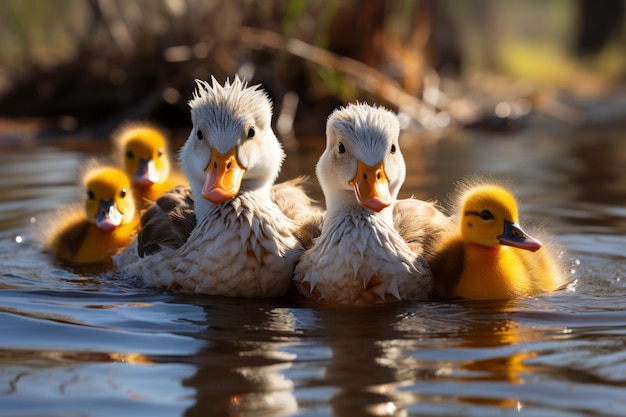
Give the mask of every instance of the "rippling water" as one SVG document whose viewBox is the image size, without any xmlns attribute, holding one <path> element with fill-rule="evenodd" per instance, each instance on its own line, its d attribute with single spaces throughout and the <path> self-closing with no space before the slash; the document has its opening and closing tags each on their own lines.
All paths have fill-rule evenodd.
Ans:
<svg viewBox="0 0 626 417">
<path fill-rule="evenodd" d="M 451 416 L 530 415 L 539 416 L 626 415 L 626 169 L 626 129 L 618 126 L 598 126 L 563 132 L 534 132 L 505 136 L 463 132 L 430 144 L 408 136 L 401 141 L 409 172 L 402 196 L 446 199 L 462 175 L 484 173 L 512 181 L 521 200 L 521 222 L 540 224 L 552 232 L 575 271 L 576 285 L 555 294 L 507 302 L 405 302 L 392 305 L 351 309 L 332 309 L 286 299 L 248 300 L 167 293 L 109 273 L 67 270 L 40 252 L 37 235 L 41 220 L 67 202 L 81 198 L 75 182 L 77 168 L 89 157 L 109 153 L 107 144 L 83 148 L 50 142 L 20 147 L 4 144 L 0 156 L 0 416 L 213 416 L 414 415 Z M 289 153 L 282 178 L 312 172 L 324 140 L 306 140 L 299 151 Z M 314 196 L 323 201 L 313 176 L 309 186 Z"/>
</svg>

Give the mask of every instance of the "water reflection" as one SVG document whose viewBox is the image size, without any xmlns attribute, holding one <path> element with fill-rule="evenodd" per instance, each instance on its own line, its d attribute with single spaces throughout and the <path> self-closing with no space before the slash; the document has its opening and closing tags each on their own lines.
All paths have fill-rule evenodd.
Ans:
<svg viewBox="0 0 626 417">
<path fill-rule="evenodd" d="M 194 307 L 189 308 L 163 305 L 160 295 L 134 288 L 130 292 L 127 286 L 105 280 L 82 280 L 68 272 L 58 276 L 43 271 L 40 279 L 20 275 L 30 264 L 23 258 L 21 268 L 10 267 L 1 278 L 3 284 L 0 289 L 0 331 L 2 343 L 0 350 L 0 394 L 3 414 L 10 415 L 84 415 L 89 408 L 103 410 L 113 402 L 128 410 L 141 404 L 147 414 L 158 415 L 180 412 L 179 399 L 185 392 L 176 381 L 190 374 L 192 366 L 178 363 L 156 363 L 154 358 L 171 353 L 184 356 L 192 353 L 200 345 L 191 338 L 175 335 L 173 329 L 185 329 L 186 325 L 171 320 L 173 313 L 191 315 Z"/>
<path fill-rule="evenodd" d="M 410 412 L 434 413 L 446 404 L 470 404 L 482 407 L 520 409 L 526 400 L 524 392 L 517 387 L 526 385 L 526 378 L 534 371 L 527 361 L 540 355 L 534 342 L 546 337 L 540 328 L 525 325 L 516 320 L 516 314 L 527 307 L 517 301 L 497 302 L 478 302 L 461 301 L 454 303 L 433 304 L 406 314 L 396 325 L 400 331 L 404 332 L 403 339 L 412 341 L 409 352 L 410 360 L 406 361 L 411 382 L 404 390 L 413 393 L 413 402 L 409 407 Z"/>
<path fill-rule="evenodd" d="M 338 389 L 329 399 L 334 416 L 353 416 L 357 415 L 380 416 L 397 416 L 406 415 L 405 408 L 411 400 L 411 396 L 397 389 L 407 383 L 412 375 L 405 370 L 406 351 L 406 343 L 401 332 L 392 324 L 398 320 L 398 306 L 379 306 L 371 308 L 343 309 L 320 308 L 315 310 L 315 316 L 319 327 L 319 331 L 332 354 L 330 362 L 325 369 L 323 382 Z"/>
<path fill-rule="evenodd" d="M 626 173 L 624 169 L 626 162 L 626 141 L 620 139 L 617 134 L 593 132 L 594 133 L 582 134 L 577 146 L 573 147 L 572 154 L 580 163 L 580 169 L 572 175 L 572 183 L 577 185 L 578 191 L 575 201 L 603 204 L 610 206 L 622 206 L 626 204 Z"/>
<path fill-rule="evenodd" d="M 0 153 L 0 191 L 4 203 L 0 207 L 0 226 L 2 230 L 26 224 L 31 220 L 25 213 L 36 213 L 49 212 L 55 208 L 71 202 L 77 199 L 76 185 L 76 175 L 82 156 L 76 153 L 62 152 L 53 148 L 42 148 L 41 152 L 20 154 L 16 153 Z"/>
<path fill-rule="evenodd" d="M 31 222 L 75 197 L 76 168 L 93 154 L 107 155 L 108 142 L 91 149 L 92 144 L 46 146 L 0 152 L 0 389 L 1 415 L 74 415 L 109 414 L 206 416 L 211 415 L 301 416 L 310 415 L 492 415 L 526 413 L 537 415 L 571 415 L 624 414 L 626 291 L 624 252 L 626 229 L 626 182 L 624 129 L 612 134 L 597 128 L 568 135 L 549 133 L 491 137 L 464 133 L 425 146 L 418 138 L 401 142 L 410 174 L 402 193 L 444 199 L 459 178 L 474 171 L 490 172 L 517 183 L 525 219 L 545 222 L 557 240 L 579 259 L 576 291 L 505 303 L 431 302 L 339 310 L 281 300 L 241 300 L 180 296 L 145 287 L 137 281 L 121 281 L 114 275 L 65 269 L 40 252 Z M 281 179 L 312 172 L 324 143 L 317 137 L 287 158 Z M 309 181 L 309 190 L 323 203 L 314 175 Z"/>
<path fill-rule="evenodd" d="M 540 354 L 532 348 L 533 342 L 541 339 L 541 331 L 519 323 L 512 317 L 523 307 L 512 300 L 508 302 L 458 303 L 403 303 L 372 308 L 350 309 L 319 308 L 314 310 L 318 331 L 332 355 L 326 367 L 321 383 L 336 388 L 329 401 L 334 416 L 366 415 L 371 416 L 396 416 L 428 412 L 433 405 L 452 402 L 494 407 L 519 408 L 524 406 L 524 398 L 512 387 L 525 384 L 525 378 L 533 369 L 526 362 Z"/>
<path fill-rule="evenodd" d="M 204 307 L 206 316 L 206 329 L 194 336 L 207 342 L 190 360 L 197 368 L 194 375 L 184 380 L 182 385 L 196 389 L 195 404 L 184 412 L 186 416 L 248 415 L 279 416 L 288 415 L 297 410 L 297 403 L 293 394 L 294 388 L 293 382 L 285 377 L 284 371 L 289 367 L 296 356 L 283 350 L 292 343 L 289 337 L 293 337 L 295 318 L 288 308 L 278 307 L 270 303 L 266 304 L 243 300 L 222 299 Z"/>
<path fill-rule="evenodd" d="M 540 339 L 540 333 L 506 317 L 521 308 L 518 301 L 501 302 L 491 303 L 487 306 L 471 306 L 466 310 L 468 326 L 459 335 L 461 339 L 459 345 L 461 349 L 469 348 L 476 352 L 486 353 L 488 356 L 484 358 L 478 357 L 459 363 L 462 370 L 461 381 L 471 383 L 481 383 L 498 382 L 515 385 L 521 385 L 525 383 L 525 374 L 529 373 L 530 369 L 526 364 L 527 359 L 538 356 L 537 352 L 518 346 L 522 343 L 527 344 Z M 507 395 L 509 390 L 504 389 L 502 393 L 486 391 L 483 395 L 462 395 L 458 397 L 460 401 L 478 404 L 488 404 L 496 406 L 520 409 L 523 405 L 521 397 Z"/>
</svg>

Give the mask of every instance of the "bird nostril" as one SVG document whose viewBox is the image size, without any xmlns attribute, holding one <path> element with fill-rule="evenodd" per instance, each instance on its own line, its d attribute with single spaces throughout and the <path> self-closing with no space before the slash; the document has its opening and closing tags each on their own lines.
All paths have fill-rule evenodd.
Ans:
<svg viewBox="0 0 626 417">
<path fill-rule="evenodd" d="M 366 180 L 367 180 L 367 175 L 365 172 L 363 175 L 363 179 Z"/>
<path fill-rule="evenodd" d="M 376 176 L 377 180 L 380 180 L 381 176 L 380 171 L 377 171 Z"/>
<path fill-rule="evenodd" d="M 231 168 L 232 163 L 230 160 L 227 164 L 226 168 L 229 169 Z"/>
<path fill-rule="evenodd" d="M 214 165 L 214 169 L 217 169 L 217 163 L 215 160 Z"/>
</svg>

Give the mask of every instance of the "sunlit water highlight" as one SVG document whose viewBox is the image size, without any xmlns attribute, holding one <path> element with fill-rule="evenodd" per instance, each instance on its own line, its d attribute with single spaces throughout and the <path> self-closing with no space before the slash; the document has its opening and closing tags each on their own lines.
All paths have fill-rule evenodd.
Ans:
<svg viewBox="0 0 626 417">
<path fill-rule="evenodd" d="M 40 252 L 37 234 L 42 220 L 64 204 L 80 199 L 75 173 L 88 157 L 109 153 L 106 143 L 88 151 L 48 143 L 22 149 L 6 148 L 0 154 L 0 416 L 205 416 L 222 415 L 289 416 L 421 415 L 451 416 L 530 415 L 541 416 L 626 415 L 626 169 L 626 143 L 624 129 L 606 127 L 549 134 L 527 132 L 513 137 L 463 133 L 429 144 L 405 136 L 401 143 L 409 170 L 402 196 L 435 197 L 445 203 L 459 178 L 472 173 L 486 173 L 513 183 L 522 202 L 521 222 L 542 225 L 565 250 L 576 284 L 555 294 L 507 302 L 410 302 L 358 309 L 333 309 L 291 299 L 248 300 L 169 293 L 106 272 L 69 270 Z M 314 138 L 289 155 L 281 177 L 285 179 L 312 172 L 324 140 Z M 313 175 L 308 182 L 314 197 L 323 202 Z"/>
</svg>

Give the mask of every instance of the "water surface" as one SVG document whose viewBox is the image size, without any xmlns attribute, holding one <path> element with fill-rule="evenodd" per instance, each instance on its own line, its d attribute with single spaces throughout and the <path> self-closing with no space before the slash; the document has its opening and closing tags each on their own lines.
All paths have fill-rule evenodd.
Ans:
<svg viewBox="0 0 626 417">
<path fill-rule="evenodd" d="M 565 258 L 575 273 L 576 284 L 558 293 L 507 302 L 410 302 L 363 308 L 333 309 L 291 299 L 249 300 L 175 294 L 144 286 L 139 280 L 120 279 L 115 273 L 68 269 L 41 253 L 37 239 L 42 220 L 68 202 L 82 198 L 75 174 L 87 158 L 109 154 L 107 143 L 68 145 L 68 141 L 2 145 L 0 157 L 0 416 L 197 416 L 240 415 L 253 416 L 460 415 L 601 416 L 626 415 L 626 169 L 626 130 L 619 126 L 605 125 L 585 128 L 549 131 L 530 129 L 512 136 L 463 131 L 433 142 L 405 135 L 400 142 L 409 167 L 402 197 L 436 198 L 445 204 L 460 178 L 473 173 L 489 174 L 514 184 L 521 203 L 521 224 L 536 224 L 551 232 L 553 240 L 566 250 Z M 281 179 L 312 173 L 324 141 L 318 138 L 304 141 L 301 149 L 289 153 Z M 314 175 L 309 181 L 310 192 L 323 203 Z"/>
</svg>

